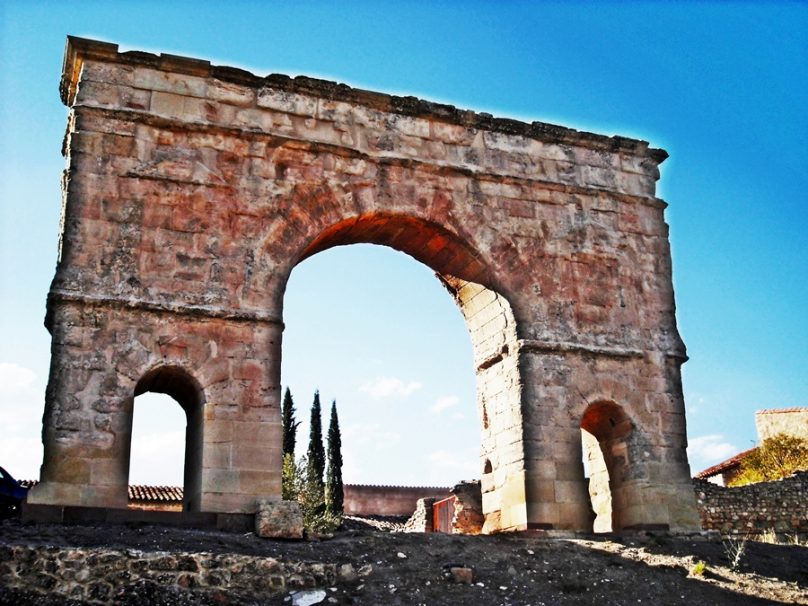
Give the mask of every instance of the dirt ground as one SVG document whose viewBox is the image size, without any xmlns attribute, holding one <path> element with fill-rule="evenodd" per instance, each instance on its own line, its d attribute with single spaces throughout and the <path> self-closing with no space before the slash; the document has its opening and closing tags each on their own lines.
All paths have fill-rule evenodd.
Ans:
<svg viewBox="0 0 808 606">
<path fill-rule="evenodd" d="M 355 583 L 322 588 L 326 593 L 305 595 L 286 592 L 268 601 L 230 593 L 212 596 L 137 582 L 115 601 L 121 604 L 280 604 L 451 605 L 484 605 L 627 604 L 686 605 L 808 604 L 808 547 L 747 542 L 736 570 L 730 568 L 726 545 L 723 541 L 659 536 L 550 538 L 526 534 L 507 534 L 478 537 L 398 533 L 398 521 L 350 518 L 343 529 L 331 537 L 295 542 L 260 539 L 251 533 L 245 535 L 144 526 L 76 526 L 24 525 L 18 520 L 5 520 L 0 527 L 0 543 L 80 547 L 135 548 L 146 551 L 235 553 L 271 557 L 289 561 L 311 561 L 353 565 L 356 570 L 369 564 L 372 572 Z M 27 605 L 81 604 L 60 597 L 29 594 L 0 587 L 0 604 Z M 472 584 L 457 582 L 448 572 L 453 565 L 474 569 Z M 705 562 L 701 576 L 691 572 L 698 561 Z"/>
</svg>

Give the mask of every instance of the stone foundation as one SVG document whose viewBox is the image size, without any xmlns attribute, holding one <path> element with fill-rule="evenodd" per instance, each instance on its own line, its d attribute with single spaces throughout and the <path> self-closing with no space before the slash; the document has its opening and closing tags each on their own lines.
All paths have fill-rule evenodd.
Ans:
<svg viewBox="0 0 808 606">
<path fill-rule="evenodd" d="M 133 550 L 15 546 L 0 546 L 0 586 L 58 595 L 92 604 L 114 603 L 114 596 L 123 588 L 136 586 L 140 583 L 152 583 L 194 593 L 244 595 L 256 600 L 267 599 L 282 592 L 295 589 L 333 586 L 338 580 L 337 566 L 333 564 L 288 562 L 264 557 L 202 553 L 149 553 Z"/>
</svg>

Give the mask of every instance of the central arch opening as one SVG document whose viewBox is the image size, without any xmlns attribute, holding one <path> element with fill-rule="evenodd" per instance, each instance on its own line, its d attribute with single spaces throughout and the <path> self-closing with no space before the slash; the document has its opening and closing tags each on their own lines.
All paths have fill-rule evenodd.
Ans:
<svg viewBox="0 0 808 606">
<path fill-rule="evenodd" d="M 299 422 L 296 454 L 306 453 L 309 415 L 314 391 L 319 388 L 324 410 L 336 399 L 343 439 L 344 482 L 350 484 L 449 486 L 465 479 L 479 478 L 480 432 L 475 403 L 475 377 L 472 348 L 462 315 L 431 269 L 388 247 L 366 244 L 335 247 L 305 260 L 293 270 L 285 296 L 282 383 L 292 389 Z"/>
<path fill-rule="evenodd" d="M 321 231 L 302 248 L 283 301 L 284 324 L 282 384 L 293 388 L 299 420 L 306 422 L 312 393 L 318 387 L 325 402 L 336 396 L 343 433 L 345 483 L 436 485 L 450 486 L 464 479 L 482 479 L 483 513 L 498 515 L 491 529 L 498 529 L 502 487 L 523 469 L 522 451 L 511 446 L 522 442 L 521 428 L 517 328 L 510 302 L 499 292 L 483 259 L 457 235 L 432 222 L 411 217 L 375 213 L 347 219 Z M 311 271 L 318 276 L 301 278 L 331 254 L 344 258 L 343 263 Z M 375 290 L 376 301 L 368 307 L 357 307 L 357 300 L 368 297 Z M 347 409 L 351 397 L 364 400 L 361 408 L 353 413 Z M 345 280 L 356 269 L 356 287 L 349 292 Z M 318 373 L 332 375 L 335 394 Z M 351 353 L 348 346 L 357 343 L 365 347 L 360 353 Z M 325 349 L 338 359 L 338 363 L 321 357 Z M 305 319 L 315 305 L 317 320 Z M 379 458 L 379 447 L 391 453 Z M 423 297 L 430 291 L 435 294 L 428 301 Z"/>
</svg>

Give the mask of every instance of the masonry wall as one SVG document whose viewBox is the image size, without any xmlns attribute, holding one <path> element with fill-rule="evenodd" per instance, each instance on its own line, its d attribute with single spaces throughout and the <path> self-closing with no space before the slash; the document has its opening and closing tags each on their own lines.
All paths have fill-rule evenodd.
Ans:
<svg viewBox="0 0 808 606">
<path fill-rule="evenodd" d="M 425 497 L 417 501 L 415 510 L 405 524 L 403 531 L 406 532 L 421 533 L 434 532 L 434 504 L 438 499 L 431 497 Z"/>
<path fill-rule="evenodd" d="M 446 282 L 464 316 L 474 346 L 474 362 L 477 378 L 477 400 L 478 416 L 481 428 L 480 472 L 483 483 L 482 509 L 489 518 L 489 527 L 495 527 L 502 523 L 503 494 L 519 494 L 517 502 L 525 502 L 523 476 L 509 473 L 512 461 L 523 461 L 521 397 L 522 393 L 518 365 L 519 344 L 513 311 L 507 299 L 482 285 L 449 277 Z M 504 517 L 516 519 L 525 516 L 521 511 L 506 512 Z"/>
<path fill-rule="evenodd" d="M 803 539 L 808 538 L 808 471 L 803 471 L 783 480 L 753 484 L 741 487 L 729 488 L 722 487 L 705 480 L 693 479 L 702 526 L 707 530 L 715 530 L 728 535 L 755 535 L 772 530 L 782 537 L 795 535 Z"/>
</svg>

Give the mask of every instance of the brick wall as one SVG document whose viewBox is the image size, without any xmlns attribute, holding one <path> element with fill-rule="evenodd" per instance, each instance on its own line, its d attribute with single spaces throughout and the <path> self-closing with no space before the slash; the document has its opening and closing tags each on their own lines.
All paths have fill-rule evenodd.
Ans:
<svg viewBox="0 0 808 606">
<path fill-rule="evenodd" d="M 415 487 L 393 486 L 353 485 L 344 485 L 344 506 L 346 515 L 383 515 L 410 516 L 416 509 L 417 501 L 422 498 L 429 497 L 444 498 L 450 496 L 449 487 Z"/>
<path fill-rule="evenodd" d="M 694 479 L 694 485 L 698 506 L 704 529 L 719 531 L 723 534 L 754 535 L 773 529 L 780 536 L 798 536 L 803 539 L 808 537 L 808 470 L 779 481 L 767 482 L 732 488 L 718 486 L 705 480 Z"/>
</svg>

